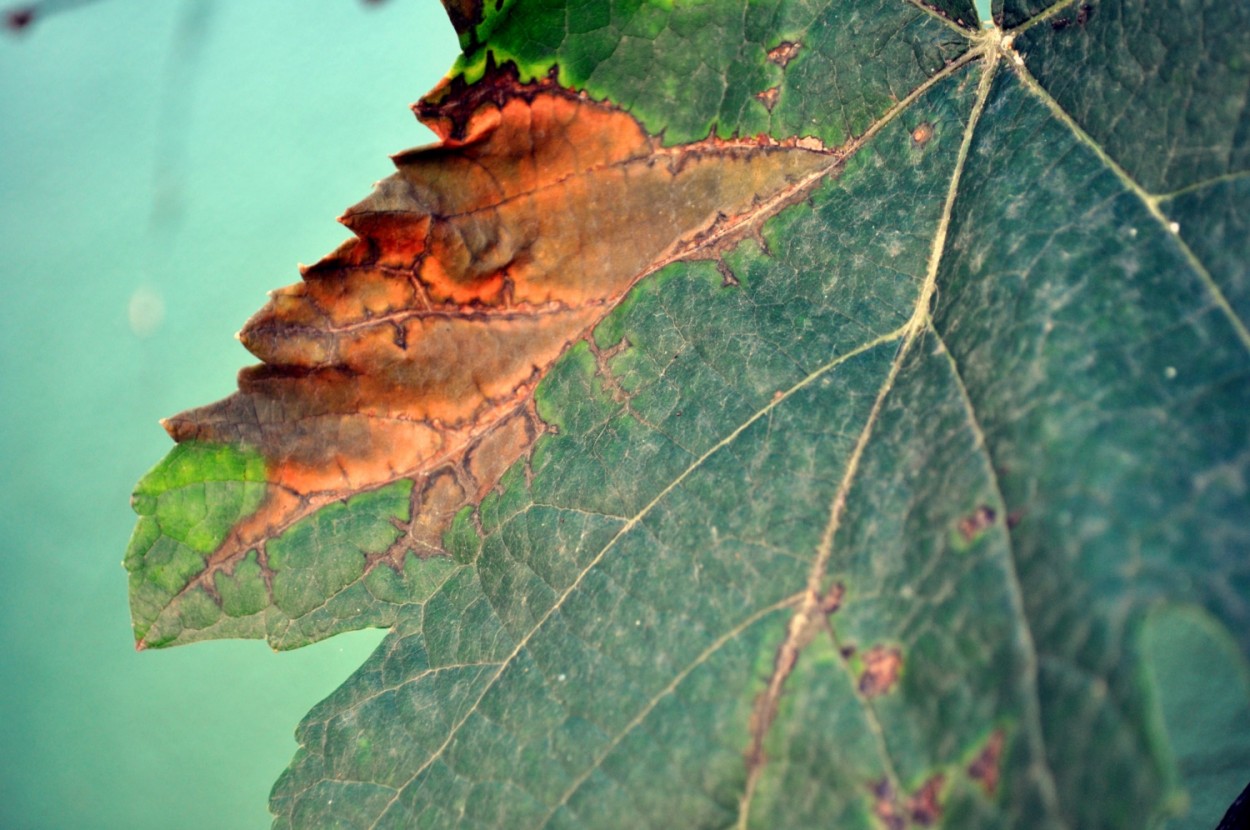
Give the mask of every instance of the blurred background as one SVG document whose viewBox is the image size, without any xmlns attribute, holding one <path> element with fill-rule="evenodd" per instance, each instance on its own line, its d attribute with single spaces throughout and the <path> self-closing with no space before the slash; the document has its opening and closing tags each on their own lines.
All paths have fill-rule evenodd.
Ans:
<svg viewBox="0 0 1250 830">
<path fill-rule="evenodd" d="M 314 5 L 296 0 L 82 0 L 45 4 L 22 30 L 0 34 L 0 567 L 0 828 L 265 828 L 268 790 L 296 750 L 292 730 L 308 709 L 343 681 L 381 639 L 382 631 L 357 632 L 295 652 L 275 654 L 261 642 L 219 642 L 138 654 L 133 649 L 121 559 L 134 521 L 127 502 L 134 482 L 172 447 L 157 419 L 229 394 L 237 368 L 253 361 L 231 336 L 274 288 L 298 280 L 296 263 L 315 261 L 348 235 L 333 219 L 391 170 L 387 155 L 433 138 L 406 109 L 448 70 L 457 52 L 454 34 L 437 0 L 322 0 Z"/>
</svg>

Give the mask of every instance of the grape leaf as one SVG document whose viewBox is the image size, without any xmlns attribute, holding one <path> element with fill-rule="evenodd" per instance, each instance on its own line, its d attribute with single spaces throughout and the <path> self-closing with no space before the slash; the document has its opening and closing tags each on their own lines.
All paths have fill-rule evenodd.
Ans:
<svg viewBox="0 0 1250 830">
<path fill-rule="evenodd" d="M 277 826 L 1141 827 L 1213 825 L 1250 776 L 1250 279 L 1246 238 L 1250 14 L 1238 4 L 1007 1 L 998 28 L 977 29 L 968 4 L 780 0 L 686 3 L 448 0 L 465 55 L 446 81 L 416 107 L 442 143 L 396 156 L 397 172 L 342 218 L 356 236 L 273 297 L 241 335 L 263 365 L 244 370 L 235 396 L 165 422 L 178 445 L 136 488 L 139 523 L 127 555 L 136 638 L 142 648 L 216 637 L 263 637 L 285 649 L 365 625 L 392 629 L 376 654 L 298 727 L 299 752 L 271 795 Z"/>
</svg>

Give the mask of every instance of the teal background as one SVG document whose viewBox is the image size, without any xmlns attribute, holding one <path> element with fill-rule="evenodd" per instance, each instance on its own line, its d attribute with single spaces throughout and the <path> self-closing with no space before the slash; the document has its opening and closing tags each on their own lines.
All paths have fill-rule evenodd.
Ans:
<svg viewBox="0 0 1250 830">
<path fill-rule="evenodd" d="M 229 394 L 236 369 L 252 361 L 231 335 L 265 300 L 265 291 L 297 280 L 296 262 L 316 260 L 348 235 L 333 219 L 391 170 L 386 155 L 432 138 L 405 107 L 435 83 L 457 54 L 453 30 L 435 0 L 392 0 L 374 8 L 355 0 L 178 0 L 108 0 L 50 16 L 19 36 L 0 35 L 0 461 L 0 626 L 0 828 L 268 828 L 267 791 L 295 752 L 294 727 L 309 708 L 343 681 L 381 638 L 381 632 L 358 632 L 292 653 L 275 654 L 260 642 L 221 642 L 138 654 L 133 651 L 121 558 L 134 520 L 127 501 L 134 483 L 172 446 L 156 419 Z"/>
</svg>

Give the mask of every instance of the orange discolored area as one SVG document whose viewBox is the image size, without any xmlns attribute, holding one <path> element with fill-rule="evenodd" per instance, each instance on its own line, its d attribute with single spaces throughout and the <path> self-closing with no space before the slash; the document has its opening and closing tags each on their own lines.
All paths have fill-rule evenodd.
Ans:
<svg viewBox="0 0 1250 830">
<path fill-rule="evenodd" d="M 244 345 L 263 362 L 240 373 L 238 392 L 223 401 L 169 418 L 164 425 L 174 439 L 238 444 L 257 449 L 266 460 L 269 489 L 257 513 L 236 527 L 210 561 L 211 572 L 323 505 L 405 477 L 413 479 L 442 518 L 481 498 L 543 430 L 532 410 L 532 391 L 552 364 L 614 306 L 637 280 L 674 259 L 702 255 L 751 230 L 783 205 L 798 199 L 839 160 L 835 153 L 766 140 L 719 141 L 664 148 L 627 113 L 585 99 L 545 81 L 527 85 L 496 69 L 472 87 L 447 85 L 422 106 L 422 118 L 444 137 L 441 143 L 396 155 L 396 171 L 340 219 L 356 236 L 304 272 L 302 282 L 277 291 L 239 334 Z M 441 522 L 413 511 L 423 546 L 438 538 Z"/>
</svg>

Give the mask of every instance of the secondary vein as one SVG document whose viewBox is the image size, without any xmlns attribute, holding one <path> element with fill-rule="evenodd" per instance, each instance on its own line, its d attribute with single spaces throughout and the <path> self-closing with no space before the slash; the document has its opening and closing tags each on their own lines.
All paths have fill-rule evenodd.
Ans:
<svg viewBox="0 0 1250 830">
<path fill-rule="evenodd" d="M 987 101 L 993 77 L 1001 55 L 1001 36 L 993 29 L 983 40 L 984 67 L 976 98 L 963 134 L 931 249 L 925 277 L 910 319 L 903 327 L 903 338 L 850 455 L 829 509 L 829 517 L 821 536 L 807 583 L 804 600 L 788 625 L 786 637 L 778 649 L 774 672 L 757 702 L 752 719 L 752 743 L 746 754 L 748 767 L 746 784 L 740 802 L 738 827 L 742 830 L 747 826 L 752 798 L 764 766 L 763 743 L 775 720 L 783 688 L 803 647 L 809 642 L 825 617 L 822 609 L 823 583 L 851 490 L 857 479 L 861 460 L 874 432 L 886 400 L 901 370 L 905 358 L 930 326 L 930 307 L 954 205 L 973 134 Z"/>
</svg>

